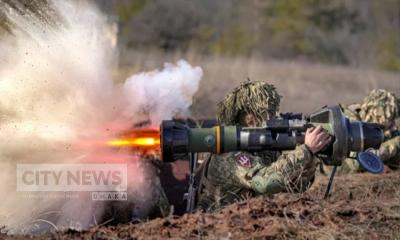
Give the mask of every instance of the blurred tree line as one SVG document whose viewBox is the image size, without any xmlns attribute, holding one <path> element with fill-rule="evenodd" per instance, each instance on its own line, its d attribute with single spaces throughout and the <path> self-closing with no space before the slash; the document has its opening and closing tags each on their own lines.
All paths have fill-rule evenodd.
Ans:
<svg viewBox="0 0 400 240">
<path fill-rule="evenodd" d="M 382 69 L 394 71 L 400 71 L 400 0 L 243 0 L 96 0 L 97 4 L 107 13 L 115 16 L 119 26 L 119 33 L 120 45 L 129 48 L 152 49 L 160 49 L 164 51 L 194 51 L 201 54 L 221 55 L 231 57 L 239 56 L 258 57 L 269 57 L 281 59 L 300 59 L 339 64 L 377 66 Z"/>
</svg>

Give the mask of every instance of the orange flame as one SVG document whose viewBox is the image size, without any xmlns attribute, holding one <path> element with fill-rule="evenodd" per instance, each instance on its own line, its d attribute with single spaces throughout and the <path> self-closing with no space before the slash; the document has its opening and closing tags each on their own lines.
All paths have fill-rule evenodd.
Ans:
<svg viewBox="0 0 400 240">
<path fill-rule="evenodd" d="M 112 146 L 116 146 L 114 147 L 121 146 L 159 146 L 160 144 L 160 140 L 149 137 L 142 137 L 144 138 L 125 139 L 121 139 L 111 140 L 107 142 L 107 145 Z"/>
<path fill-rule="evenodd" d="M 119 138 L 108 141 L 107 140 L 107 145 L 113 147 L 127 147 L 148 148 L 159 148 L 160 144 L 160 134 L 158 130 L 154 129 L 133 129 Z"/>
</svg>

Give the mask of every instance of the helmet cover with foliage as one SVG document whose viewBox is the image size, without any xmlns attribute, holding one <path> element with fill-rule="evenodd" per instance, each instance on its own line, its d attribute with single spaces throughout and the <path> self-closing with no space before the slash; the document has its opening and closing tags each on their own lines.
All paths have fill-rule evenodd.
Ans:
<svg viewBox="0 0 400 240">
<path fill-rule="evenodd" d="M 265 82 L 259 81 L 244 81 L 224 98 L 218 105 L 217 115 L 219 122 L 228 125 L 233 125 L 239 123 L 240 114 L 249 114 L 253 115 L 259 126 L 266 118 L 274 116 L 279 112 L 280 96 L 277 92 L 274 86 Z"/>
<path fill-rule="evenodd" d="M 360 117 L 362 121 L 377 123 L 382 125 L 386 127 L 390 125 L 399 115 L 399 111 L 398 100 L 394 94 L 385 90 L 381 89 L 371 91 L 369 95 L 365 97 L 363 102 L 361 105 L 360 113 Z"/>
</svg>

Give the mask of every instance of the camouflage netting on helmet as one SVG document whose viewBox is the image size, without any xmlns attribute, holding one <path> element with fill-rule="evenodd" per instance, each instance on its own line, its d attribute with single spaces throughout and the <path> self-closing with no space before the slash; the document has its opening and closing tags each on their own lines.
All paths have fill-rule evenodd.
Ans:
<svg viewBox="0 0 400 240">
<path fill-rule="evenodd" d="M 218 105 L 217 116 L 219 121 L 224 124 L 229 125 L 238 124 L 240 114 L 244 113 L 253 115 L 258 123 L 261 123 L 268 116 L 275 116 L 279 110 L 280 99 L 281 97 L 277 92 L 274 86 L 265 82 L 259 81 L 247 81 L 242 83 L 229 94 Z"/>
<path fill-rule="evenodd" d="M 394 94 L 382 89 L 372 90 L 368 96 L 364 100 L 361 106 L 360 115 L 362 121 L 371 122 L 381 124 L 385 126 L 392 121 L 399 115 L 399 111 L 398 100 Z"/>
</svg>

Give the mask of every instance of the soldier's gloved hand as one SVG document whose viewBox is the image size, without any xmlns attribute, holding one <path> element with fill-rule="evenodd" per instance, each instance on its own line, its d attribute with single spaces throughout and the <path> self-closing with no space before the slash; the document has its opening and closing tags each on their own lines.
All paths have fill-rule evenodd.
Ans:
<svg viewBox="0 0 400 240">
<path fill-rule="evenodd" d="M 320 126 L 315 127 L 317 128 L 308 128 L 305 135 L 305 144 L 310 151 L 315 154 L 316 153 L 323 149 L 329 144 L 331 140 L 331 136 L 329 135 L 327 131 Z"/>
</svg>

